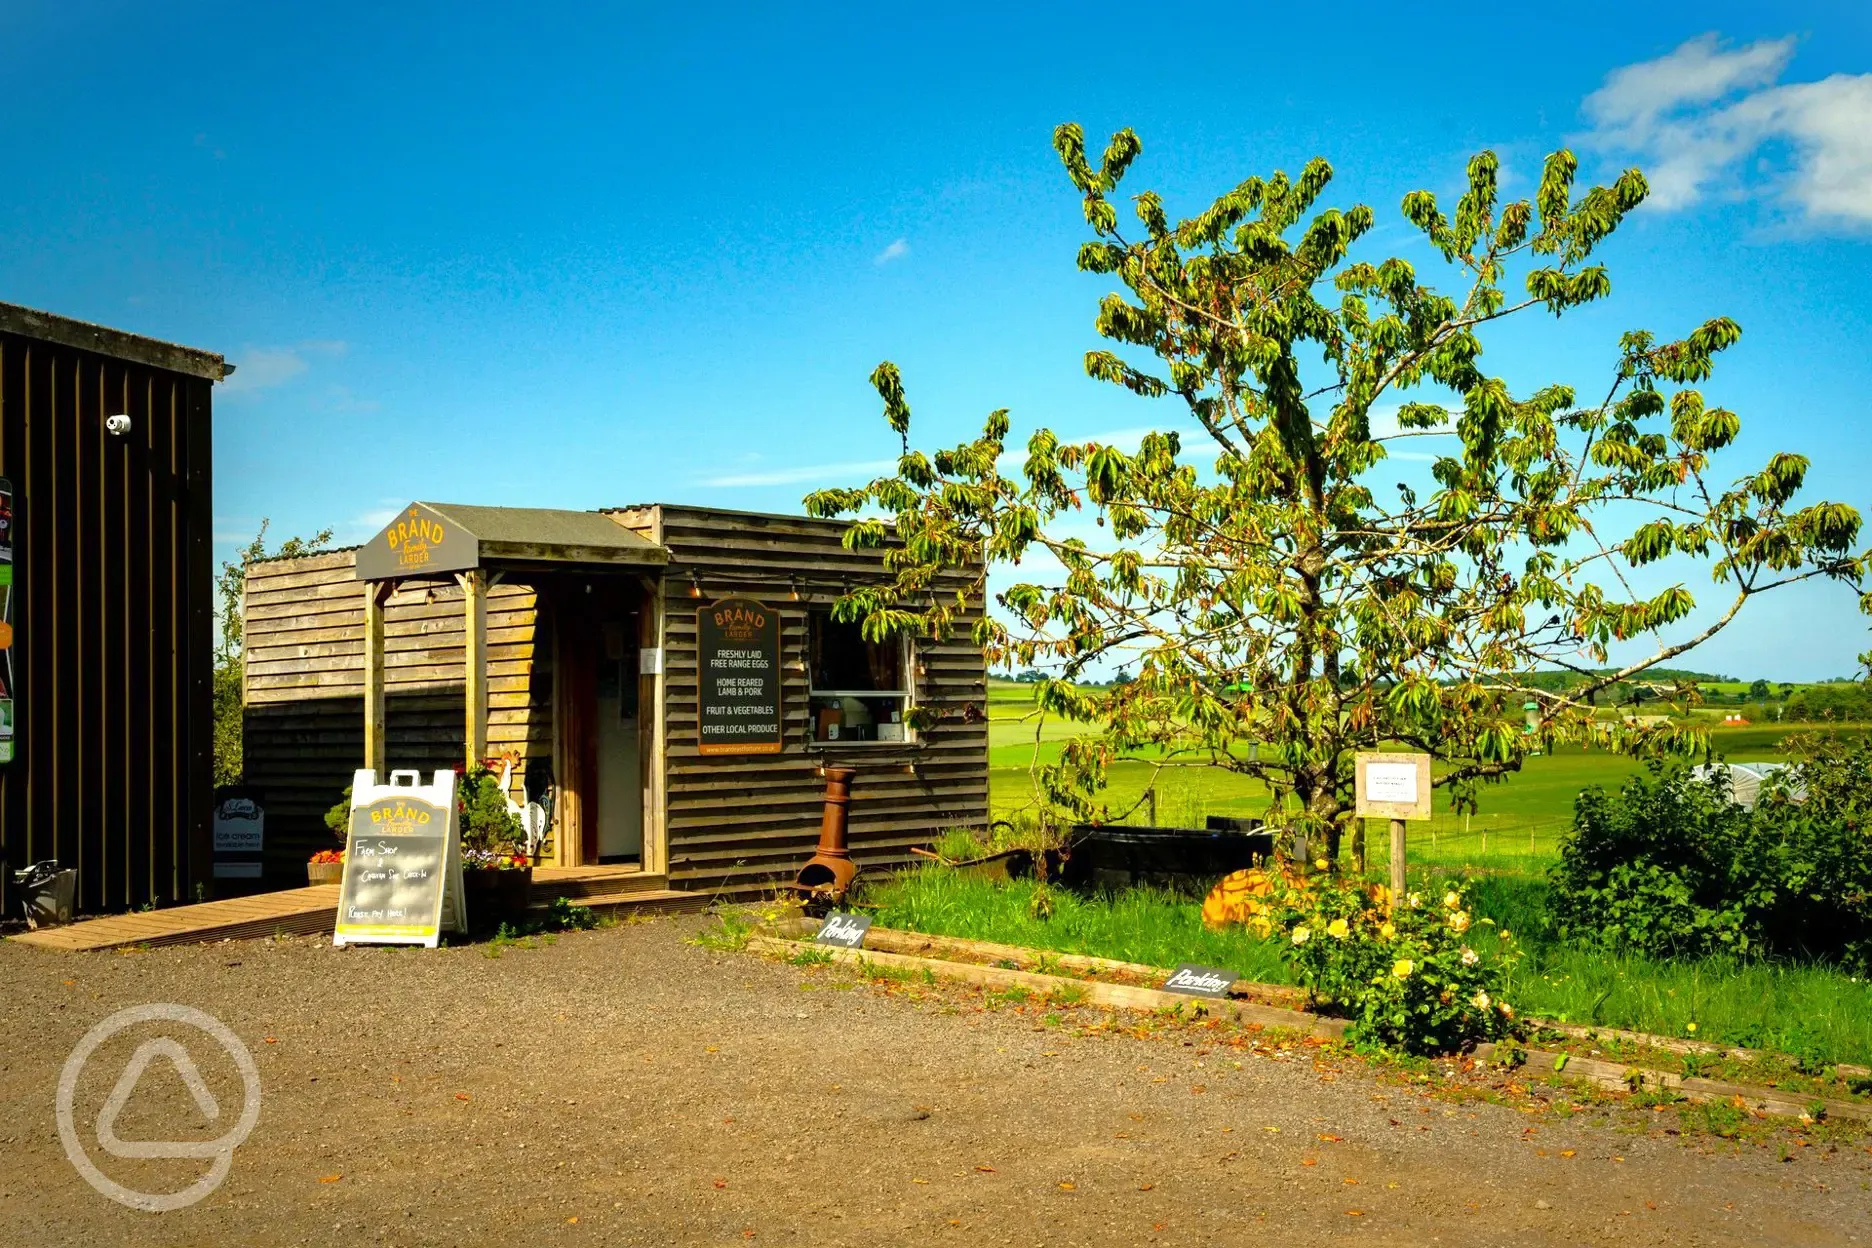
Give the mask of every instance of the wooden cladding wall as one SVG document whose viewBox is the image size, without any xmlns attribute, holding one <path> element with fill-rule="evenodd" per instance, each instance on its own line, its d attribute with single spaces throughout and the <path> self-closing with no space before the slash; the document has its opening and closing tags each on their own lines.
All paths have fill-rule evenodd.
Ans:
<svg viewBox="0 0 1872 1248">
<path fill-rule="evenodd" d="M 0 850 L 9 869 L 51 857 L 79 871 L 78 905 L 89 912 L 192 899 L 194 884 L 208 880 L 212 721 L 211 381 L 13 333 L 0 333 L 0 471 L 15 487 L 14 675 L 17 758 L 0 768 Z M 105 420 L 120 413 L 131 417 L 127 434 L 107 434 Z"/>
<path fill-rule="evenodd" d="M 667 832 L 667 861 L 656 863 L 654 830 L 646 828 L 647 867 L 665 869 L 674 887 L 734 891 L 760 888 L 792 875 L 813 851 L 823 804 L 822 762 L 856 766 L 850 822 L 852 852 L 869 868 L 901 865 L 949 826 L 983 826 L 989 817 L 984 665 L 966 630 L 944 644 L 918 640 L 913 665 L 916 702 L 941 709 L 944 719 L 909 743 L 812 743 L 805 664 L 807 611 L 834 602 L 845 586 L 881 578 L 879 558 L 843 550 L 841 523 L 659 505 L 614 513 L 629 527 L 669 547 L 673 561 L 660 582 L 664 659 L 661 739 L 649 753 L 650 809 Z M 269 872 L 291 879 L 309 853 L 332 844 L 321 820 L 362 758 L 362 586 L 353 579 L 353 551 L 257 565 L 247 581 L 247 779 L 267 791 Z M 702 756 L 698 750 L 695 612 L 700 603 L 730 596 L 754 597 L 781 613 L 785 747 L 778 755 Z M 463 738 L 461 597 L 454 587 L 429 592 L 412 582 L 391 599 L 385 616 L 389 762 L 394 768 L 450 766 Z M 489 602 L 490 754 L 517 749 L 529 758 L 551 758 L 554 728 L 550 628 L 539 618 L 533 589 L 503 582 Z M 705 598 L 690 596 L 692 578 Z"/>
<path fill-rule="evenodd" d="M 303 864 L 313 851 L 337 846 L 323 819 L 363 759 L 363 584 L 354 579 L 354 549 L 254 565 L 247 580 L 245 757 L 246 781 L 264 790 L 267 823 L 266 874 L 275 883 L 304 882 Z M 430 771 L 460 762 L 464 740 L 464 603 L 457 584 L 410 582 L 398 589 L 385 606 L 385 645 L 388 763 L 391 768 Z M 552 715 L 549 633 L 540 629 L 534 591 L 527 585 L 502 583 L 492 589 L 488 601 L 489 754 L 517 751 L 525 758 L 551 757 Z"/>
<path fill-rule="evenodd" d="M 844 523 L 663 505 L 620 512 L 627 524 L 669 548 L 672 559 L 663 579 L 665 632 L 663 813 L 668 835 L 668 873 L 672 886 L 723 892 L 758 888 L 795 873 L 814 850 L 823 803 L 822 762 L 856 767 L 849 826 L 853 856 L 865 867 L 888 867 L 911 862 L 910 846 L 926 845 L 949 826 L 985 826 L 988 816 L 986 693 L 983 657 L 968 635 L 969 620 L 946 643 L 918 639 L 912 669 L 915 702 L 941 709 L 944 719 L 909 744 L 812 742 L 805 656 L 807 613 L 814 606 L 830 606 L 847 584 L 877 583 L 884 576 L 877 554 L 848 552 L 841 544 Z M 780 755 L 704 756 L 698 751 L 696 608 L 730 595 L 751 597 L 781 611 L 785 747 Z M 703 597 L 691 597 L 692 579 Z"/>
</svg>

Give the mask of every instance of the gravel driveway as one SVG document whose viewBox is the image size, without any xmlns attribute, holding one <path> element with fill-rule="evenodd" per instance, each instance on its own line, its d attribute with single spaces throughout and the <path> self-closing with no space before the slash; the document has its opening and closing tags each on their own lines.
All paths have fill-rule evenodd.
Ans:
<svg viewBox="0 0 1872 1248">
<path fill-rule="evenodd" d="M 1683 1142 L 1489 1105 L 1451 1106 L 1352 1066 L 1333 1072 L 1298 1051 L 1283 1061 L 1166 1037 L 1075 1036 L 1028 1011 L 981 1009 L 981 997 L 943 990 L 917 1000 L 854 984 L 842 970 L 806 969 L 689 944 L 702 919 L 673 919 L 573 934 L 533 949 L 339 950 L 311 937 L 117 954 L 64 955 L 0 945 L 1 1244 L 899 1244 L 950 1239 L 959 1244 L 1316 1244 L 1848 1244 L 1872 1242 L 1872 1156 L 1862 1147 L 1765 1148 Z M 155 1001 L 189 1004 L 222 1019 L 254 1054 L 264 1091 L 261 1118 L 219 1189 L 186 1210 L 138 1213 L 97 1195 L 68 1163 L 55 1126 L 55 1088 L 67 1056 L 85 1032 L 116 1009 Z M 189 1047 L 221 1112 L 210 1124 L 167 1060 L 155 1059 L 115 1125 L 122 1140 L 218 1137 L 243 1100 L 235 1065 L 195 1033 Z M 76 1086 L 78 1132 L 110 1178 L 148 1192 L 176 1191 L 205 1173 L 203 1160 L 112 1158 L 96 1148 L 95 1119 L 138 1042 L 159 1033 L 140 1024 L 100 1047 Z"/>
</svg>

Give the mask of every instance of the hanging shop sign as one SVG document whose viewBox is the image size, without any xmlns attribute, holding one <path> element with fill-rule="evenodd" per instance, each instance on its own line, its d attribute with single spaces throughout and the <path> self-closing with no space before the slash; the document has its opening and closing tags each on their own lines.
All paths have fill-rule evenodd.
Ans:
<svg viewBox="0 0 1872 1248">
<path fill-rule="evenodd" d="M 784 745 L 781 697 L 780 613 L 751 599 L 729 598 L 697 610 L 699 752 L 704 755 L 779 754 Z"/>
<path fill-rule="evenodd" d="M 357 550 L 355 569 L 357 579 L 367 581 L 386 580 L 471 569 L 480 565 L 479 541 L 458 524 L 420 503 L 412 503 L 373 538 Z"/>
<path fill-rule="evenodd" d="M 14 611 L 15 592 L 14 491 L 9 479 L 0 477 L 0 765 L 14 760 L 17 741 L 16 726 L 16 681 Z"/>
<path fill-rule="evenodd" d="M 392 771 L 388 784 L 377 784 L 375 771 L 366 769 L 355 772 L 349 830 L 333 944 L 420 944 L 434 949 L 443 930 L 466 931 L 466 920 L 456 803 L 456 774 L 451 771 L 436 770 L 432 784 L 421 785 L 418 771 Z"/>
</svg>

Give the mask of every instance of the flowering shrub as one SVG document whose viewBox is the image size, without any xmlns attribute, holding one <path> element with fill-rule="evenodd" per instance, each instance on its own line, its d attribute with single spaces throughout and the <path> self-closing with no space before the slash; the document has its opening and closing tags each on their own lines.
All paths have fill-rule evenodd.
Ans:
<svg viewBox="0 0 1872 1248">
<path fill-rule="evenodd" d="M 1501 998 L 1501 987 L 1518 956 L 1509 933 L 1498 933 L 1499 950 L 1486 956 L 1470 944 L 1472 928 L 1491 920 L 1473 918 L 1459 885 L 1436 897 L 1410 893 L 1393 917 L 1387 916 L 1388 888 L 1360 881 L 1323 876 L 1283 892 L 1279 919 L 1288 960 L 1316 1003 L 1328 1002 L 1352 1020 L 1355 1039 L 1417 1054 L 1448 1053 L 1509 1034 L 1515 1025 L 1512 1007 Z"/>
<path fill-rule="evenodd" d="M 341 849 L 329 849 L 316 852 L 309 860 L 310 863 L 323 865 L 344 863 L 345 859 L 345 851 Z"/>
<path fill-rule="evenodd" d="M 524 869 L 532 864 L 529 858 L 525 853 L 508 852 L 479 848 L 464 848 L 463 853 L 463 868 Z"/>
</svg>

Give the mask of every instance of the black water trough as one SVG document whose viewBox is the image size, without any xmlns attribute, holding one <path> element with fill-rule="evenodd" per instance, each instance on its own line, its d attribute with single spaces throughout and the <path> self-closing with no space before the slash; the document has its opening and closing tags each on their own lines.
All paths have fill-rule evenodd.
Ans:
<svg viewBox="0 0 1872 1248">
<path fill-rule="evenodd" d="M 1211 818 L 1207 829 L 1170 828 L 1126 825 L 1076 825 L 1059 876 L 1065 886 L 1083 891 L 1111 890 L 1146 885 L 1193 893 L 1206 893 L 1225 875 L 1263 863 L 1273 852 L 1273 832 L 1260 829 L 1258 820 Z"/>
</svg>

